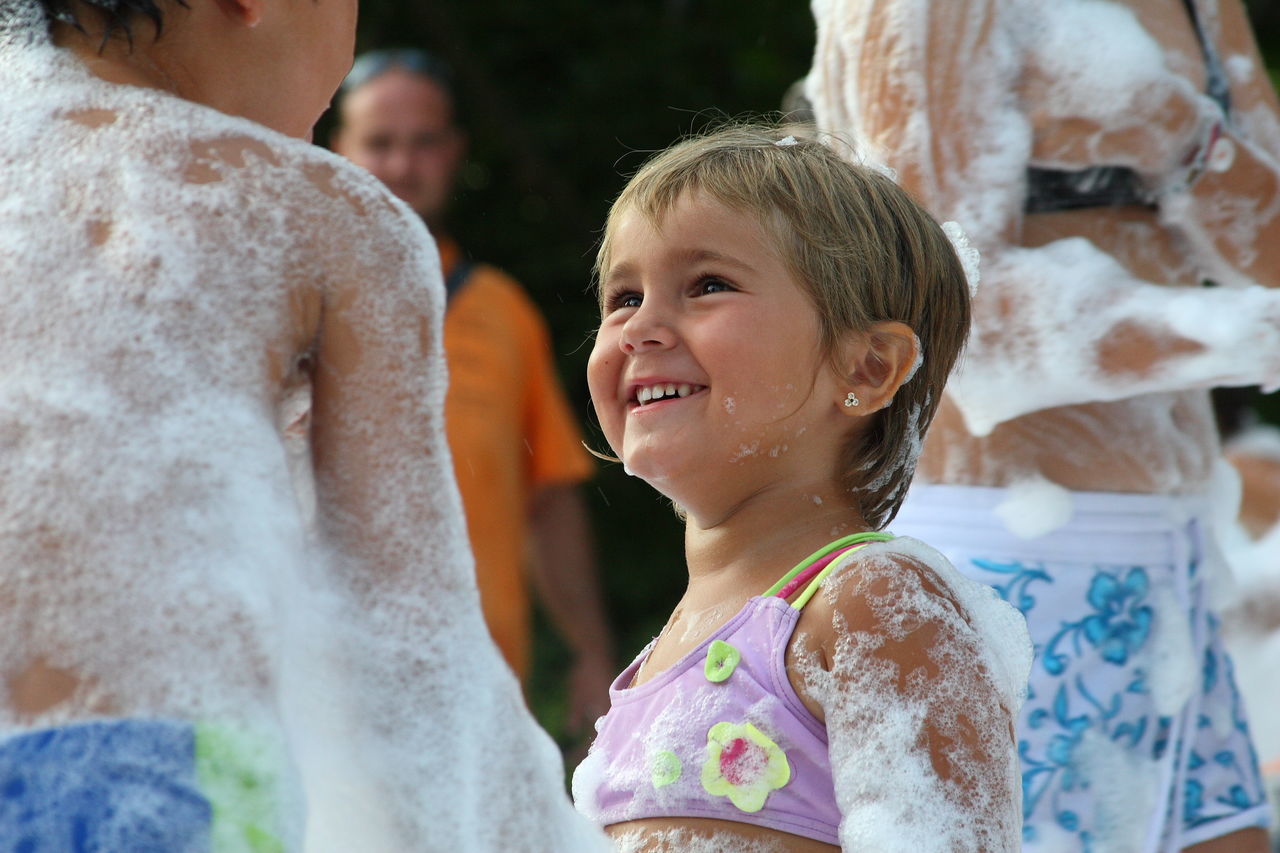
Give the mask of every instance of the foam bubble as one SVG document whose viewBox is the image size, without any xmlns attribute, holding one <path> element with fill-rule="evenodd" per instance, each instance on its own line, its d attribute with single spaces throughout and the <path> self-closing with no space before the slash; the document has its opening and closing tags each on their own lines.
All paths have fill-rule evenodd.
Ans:
<svg viewBox="0 0 1280 853">
<path fill-rule="evenodd" d="M 1007 496 L 993 510 L 1010 532 L 1023 539 L 1033 539 L 1059 529 L 1069 522 L 1074 512 L 1074 499 L 1070 491 L 1041 477 L 1018 481 L 1007 488 Z"/>
<path fill-rule="evenodd" d="M 1146 846 L 1152 816 L 1164 805 L 1159 801 L 1163 789 L 1161 777 L 1163 769 L 1158 763 L 1144 760 L 1129 750 L 1119 749 L 1106 733 L 1090 728 L 1082 732 L 1079 742 L 1073 750 L 1073 762 L 1089 768 L 1089 783 L 1093 794 L 1091 801 L 1095 803 L 1093 849 L 1100 851 L 1142 851 Z M 1060 849 L 1047 845 L 1037 845 L 1036 850 Z M 1078 837 L 1072 845 L 1064 849 L 1079 849 Z"/>
<path fill-rule="evenodd" d="M 1280 461 L 1280 427 L 1260 423 L 1252 425 L 1228 441 L 1224 449 L 1229 453 L 1237 453 L 1248 456 L 1253 456 L 1271 460 Z"/>
<path fill-rule="evenodd" d="M 981 280 L 980 273 L 980 263 L 981 257 L 979 251 L 971 245 L 967 235 L 959 223 L 950 220 L 943 223 L 941 227 L 944 233 L 952 243 L 961 264 L 968 285 L 971 298 L 977 295 Z"/>
<path fill-rule="evenodd" d="M 620 832 L 614 835 L 615 853 L 650 853 L 655 850 L 681 851 L 685 853 L 723 853 L 730 850 L 740 853 L 787 853 L 787 846 L 779 842 L 746 838 L 740 834 L 725 830 L 717 832 L 696 831 L 682 828 L 678 829 L 631 831 Z"/>
</svg>

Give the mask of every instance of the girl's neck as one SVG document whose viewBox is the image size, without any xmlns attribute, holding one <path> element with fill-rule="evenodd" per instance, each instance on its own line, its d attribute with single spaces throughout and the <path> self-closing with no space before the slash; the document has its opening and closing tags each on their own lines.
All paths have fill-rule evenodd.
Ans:
<svg viewBox="0 0 1280 853">
<path fill-rule="evenodd" d="M 686 522 L 685 547 L 691 589 L 698 586 L 732 589 L 746 587 L 751 595 L 765 589 L 800 560 L 837 538 L 869 529 L 849 495 L 840 495 L 837 489 L 778 489 L 768 494 L 755 495 L 712 524 L 691 515 Z"/>
</svg>

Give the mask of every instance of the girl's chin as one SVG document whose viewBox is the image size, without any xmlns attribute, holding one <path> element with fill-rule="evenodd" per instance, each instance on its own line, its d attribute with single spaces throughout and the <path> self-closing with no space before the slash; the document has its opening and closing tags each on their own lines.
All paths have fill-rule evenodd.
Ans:
<svg viewBox="0 0 1280 853">
<path fill-rule="evenodd" d="M 667 466 L 656 464 L 656 461 L 637 454 L 621 456 L 625 473 L 642 480 L 657 490 L 665 496 L 672 497 L 667 491 L 672 487 L 672 473 Z"/>
</svg>

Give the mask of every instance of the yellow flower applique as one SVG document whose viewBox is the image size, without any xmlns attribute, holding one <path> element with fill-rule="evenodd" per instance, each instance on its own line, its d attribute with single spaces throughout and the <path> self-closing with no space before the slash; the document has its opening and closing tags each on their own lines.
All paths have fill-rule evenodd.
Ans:
<svg viewBox="0 0 1280 853">
<path fill-rule="evenodd" d="M 734 671 L 741 660 L 740 652 L 732 645 L 720 640 L 714 640 L 708 649 L 704 667 L 704 674 L 708 681 L 718 683 L 727 680 Z"/>
<path fill-rule="evenodd" d="M 760 810 L 771 792 L 786 785 L 790 778 L 790 766 L 782 749 L 750 723 L 719 722 L 708 731 L 707 759 L 702 768 L 702 786 L 712 796 L 727 796 L 736 808 L 742 811 L 752 813 Z"/>
<path fill-rule="evenodd" d="M 678 780 L 682 774 L 682 765 L 680 759 L 673 751 L 663 750 L 653 754 L 650 758 L 651 779 L 653 787 L 657 789 L 672 784 Z"/>
</svg>

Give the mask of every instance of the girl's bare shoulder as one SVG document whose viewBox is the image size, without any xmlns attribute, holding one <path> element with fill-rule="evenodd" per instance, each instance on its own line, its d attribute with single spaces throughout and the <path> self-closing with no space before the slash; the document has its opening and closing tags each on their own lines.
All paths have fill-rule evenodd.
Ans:
<svg viewBox="0 0 1280 853">
<path fill-rule="evenodd" d="M 839 658 L 867 658 L 895 664 L 905 672 L 922 667 L 930 670 L 944 662 L 965 659 L 982 665 L 998 683 L 1002 692 L 1014 697 L 1022 690 L 1030 664 L 1031 648 L 1023 617 L 990 587 L 962 576 L 940 552 L 917 540 L 902 536 L 889 542 L 876 543 L 850 553 L 839 564 L 807 607 L 798 630 L 806 634 L 805 647 L 818 654 L 825 670 Z"/>
</svg>

